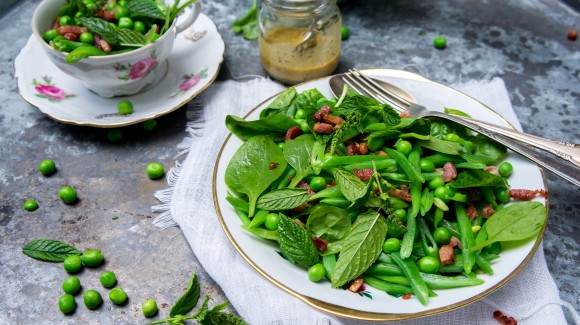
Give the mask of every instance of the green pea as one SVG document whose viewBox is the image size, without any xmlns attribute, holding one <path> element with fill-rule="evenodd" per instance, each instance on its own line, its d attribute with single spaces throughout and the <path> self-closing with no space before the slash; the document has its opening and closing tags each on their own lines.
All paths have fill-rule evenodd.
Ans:
<svg viewBox="0 0 580 325">
<path fill-rule="evenodd" d="M 156 179 L 161 178 L 164 174 L 164 168 L 162 164 L 156 162 L 152 162 L 148 164 L 146 168 L 146 172 L 149 178 L 152 179 Z"/>
<path fill-rule="evenodd" d="M 322 190 L 326 187 L 326 179 L 322 178 L 324 177 L 316 176 L 318 177 L 313 177 L 309 184 L 311 189 L 316 192 L 318 192 Z"/>
<path fill-rule="evenodd" d="M 125 7 L 127 3 L 127 1 L 125 0 L 119 0 L 118 3 L 118 5 Z"/>
<path fill-rule="evenodd" d="M 104 257 L 100 250 L 87 250 L 82 254 L 81 259 L 83 264 L 88 267 L 97 267 L 104 263 Z"/>
<path fill-rule="evenodd" d="M 88 32 L 83 32 L 85 33 L 81 33 L 79 37 L 80 42 L 87 44 L 94 44 L 94 36 L 92 33 Z"/>
<path fill-rule="evenodd" d="M 420 168 L 422 172 L 433 172 L 435 168 L 434 163 L 430 160 L 420 159 Z"/>
<path fill-rule="evenodd" d="M 403 140 L 400 139 L 395 145 L 396 150 L 406 156 L 412 151 L 412 145 L 409 141 Z"/>
<path fill-rule="evenodd" d="M 107 288 L 110 288 L 114 286 L 117 282 L 117 280 L 115 274 L 112 272 L 106 271 L 108 272 L 103 272 L 100 276 L 100 281 L 103 286 Z"/>
<path fill-rule="evenodd" d="M 43 34 L 43 39 L 48 43 L 54 39 L 57 35 L 59 35 L 56 29 L 51 29 L 47 31 Z"/>
<path fill-rule="evenodd" d="M 156 315 L 158 311 L 158 308 L 156 302 L 153 300 L 146 300 L 142 305 L 142 310 L 145 317 L 152 317 Z"/>
<path fill-rule="evenodd" d="M 305 120 L 297 120 L 298 125 L 303 133 L 308 133 L 310 132 L 310 128 Z"/>
<path fill-rule="evenodd" d="M 390 253 L 399 251 L 401 247 L 401 241 L 397 238 L 389 238 L 384 241 L 382 249 L 384 253 Z"/>
<path fill-rule="evenodd" d="M 349 29 L 346 25 L 342 25 L 341 30 L 341 39 L 344 40 L 348 39 L 350 35 L 350 33 Z"/>
<path fill-rule="evenodd" d="M 109 294 L 109 297 L 112 302 L 118 305 L 120 305 L 124 304 L 127 300 L 128 299 L 127 295 L 123 289 L 119 287 L 112 288 Z"/>
<path fill-rule="evenodd" d="M 509 202 L 511 198 L 509 192 L 510 191 L 506 188 L 498 188 L 494 193 L 497 200 L 501 203 L 505 203 Z"/>
<path fill-rule="evenodd" d="M 280 142 L 277 144 L 278 148 L 280 148 L 282 151 L 283 149 L 285 145 L 285 144 L 284 142 Z"/>
<path fill-rule="evenodd" d="M 65 15 L 60 17 L 59 22 L 60 26 L 71 26 L 75 24 L 74 19 L 71 17 L 67 15 Z"/>
<path fill-rule="evenodd" d="M 48 176 L 54 174 L 56 171 L 56 166 L 54 161 L 48 159 L 46 160 L 41 161 L 38 167 L 39 171 L 45 176 Z"/>
<path fill-rule="evenodd" d="M 68 186 L 64 186 L 59 190 L 58 194 L 60 198 L 64 203 L 68 204 L 72 204 L 76 202 L 77 200 L 77 192 L 72 187 Z"/>
<path fill-rule="evenodd" d="M 400 221 L 405 222 L 407 221 L 407 213 L 406 209 L 396 209 L 393 213 L 392 212 L 393 216 L 400 220 Z"/>
<path fill-rule="evenodd" d="M 303 109 L 298 109 L 295 114 L 294 118 L 297 119 L 301 120 L 305 120 L 307 116 L 305 110 Z"/>
<path fill-rule="evenodd" d="M 78 293 L 81 287 L 80 280 L 75 276 L 70 276 L 63 282 L 62 287 L 63 291 L 68 294 L 74 295 L 74 294 Z"/>
<path fill-rule="evenodd" d="M 118 129 L 111 129 L 113 130 L 109 130 L 107 134 L 107 137 L 110 142 L 119 142 L 122 138 L 122 131 Z"/>
<path fill-rule="evenodd" d="M 440 186 L 434 190 L 434 196 L 444 201 L 449 200 L 449 198 L 453 196 L 454 194 L 452 190 L 449 187 L 445 186 Z"/>
<path fill-rule="evenodd" d="M 436 49 L 440 49 L 441 50 L 446 48 L 446 39 L 442 36 L 437 36 L 436 38 L 435 36 L 433 43 Z"/>
<path fill-rule="evenodd" d="M 445 135 L 445 140 L 448 141 L 455 142 L 459 143 L 463 141 L 462 140 L 457 134 L 451 133 L 449 133 Z"/>
<path fill-rule="evenodd" d="M 106 10 L 109 11 L 113 10 L 117 5 L 117 3 L 115 2 L 108 2 L 106 6 Z"/>
<path fill-rule="evenodd" d="M 73 312 L 76 308 L 76 303 L 74 297 L 70 294 L 65 294 L 59 298 L 59 309 L 61 312 L 65 314 L 69 314 Z"/>
<path fill-rule="evenodd" d="M 37 208 L 38 210 L 38 205 L 36 201 L 32 199 L 28 199 L 30 200 L 26 200 L 23 206 L 23 208 L 27 211 L 35 211 Z"/>
<path fill-rule="evenodd" d="M 270 213 L 266 215 L 266 218 L 264 222 L 264 226 L 269 230 L 276 230 L 278 229 L 279 221 L 279 214 L 277 213 Z"/>
<path fill-rule="evenodd" d="M 421 272 L 433 274 L 437 272 L 440 265 L 440 261 L 438 259 L 431 256 L 423 256 L 419 261 L 419 269 Z"/>
<path fill-rule="evenodd" d="M 82 263 L 81 258 L 77 255 L 71 255 L 66 257 L 63 263 L 63 266 L 66 272 L 73 274 L 80 272 L 82 269 Z"/>
<path fill-rule="evenodd" d="M 434 190 L 445 185 L 445 182 L 441 176 L 438 176 L 429 181 L 428 186 L 430 189 Z"/>
<path fill-rule="evenodd" d="M 128 29 L 132 29 L 134 28 L 134 24 L 133 20 L 129 17 L 121 17 L 120 19 L 119 17 L 118 26 L 120 28 Z"/>
<path fill-rule="evenodd" d="M 513 167 L 511 163 L 507 162 L 502 162 L 498 167 L 498 171 L 500 175 L 504 177 L 508 177 L 512 174 L 513 170 Z"/>
<path fill-rule="evenodd" d="M 473 152 L 475 149 L 475 144 L 471 141 L 464 141 L 463 144 L 464 147 L 468 153 L 473 153 Z"/>
<path fill-rule="evenodd" d="M 434 230 L 433 235 L 433 236 L 435 240 L 438 244 L 443 245 L 449 244 L 451 237 L 451 235 L 448 229 L 444 227 L 439 227 Z"/>
<path fill-rule="evenodd" d="M 157 127 L 157 123 L 156 119 L 150 119 L 152 120 L 148 120 L 141 123 L 141 129 L 144 131 L 149 132 L 153 130 Z"/>
<path fill-rule="evenodd" d="M 132 113 L 133 111 L 133 104 L 128 100 L 120 100 L 118 103 L 118 113 L 122 115 L 127 115 Z"/>
<path fill-rule="evenodd" d="M 96 309 L 102 302 L 102 298 L 100 294 L 95 290 L 89 290 L 85 292 L 84 291 L 83 297 L 84 303 L 87 308 L 91 310 Z"/>
<path fill-rule="evenodd" d="M 145 24 L 141 21 L 134 21 L 133 29 L 138 32 L 142 34 L 145 34 L 146 32 L 146 28 Z"/>
<path fill-rule="evenodd" d="M 115 11 L 115 15 L 114 13 L 115 19 L 117 19 L 118 20 L 123 17 L 128 17 L 129 15 L 129 10 L 125 7 L 120 5 L 120 4 L 116 7 Z"/>
<path fill-rule="evenodd" d="M 317 282 L 319 281 L 324 277 L 325 271 L 323 264 L 319 263 L 312 265 L 308 270 L 308 276 L 311 282 Z"/>
</svg>

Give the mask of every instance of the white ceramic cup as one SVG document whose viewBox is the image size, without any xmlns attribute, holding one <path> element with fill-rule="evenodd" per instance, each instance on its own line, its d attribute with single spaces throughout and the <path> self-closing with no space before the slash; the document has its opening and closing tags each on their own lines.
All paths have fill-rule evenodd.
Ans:
<svg viewBox="0 0 580 325">
<path fill-rule="evenodd" d="M 67 53 L 54 50 L 43 38 L 43 33 L 51 28 L 60 8 L 66 4 L 68 0 L 43 0 L 35 10 L 32 19 L 32 29 L 37 41 L 41 43 L 42 47 L 52 62 L 61 70 L 68 75 L 77 79 L 87 88 L 103 97 L 110 97 L 136 94 L 150 85 L 154 85 L 163 78 L 167 70 L 167 59 L 171 53 L 175 37 L 194 23 L 202 10 L 199 1 L 195 2 L 191 10 L 186 10 L 184 14 L 175 19 L 170 28 L 154 42 L 145 46 L 125 53 L 102 56 L 97 56 L 85 58 L 76 63 L 69 64 L 65 60 Z"/>
</svg>

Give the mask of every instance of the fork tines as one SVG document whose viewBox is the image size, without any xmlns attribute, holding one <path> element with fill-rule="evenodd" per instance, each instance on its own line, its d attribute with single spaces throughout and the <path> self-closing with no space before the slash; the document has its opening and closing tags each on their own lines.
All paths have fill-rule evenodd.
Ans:
<svg viewBox="0 0 580 325">
<path fill-rule="evenodd" d="M 388 104 L 400 112 L 404 111 L 411 103 L 407 100 L 390 91 L 356 69 L 349 69 L 349 71 L 343 75 L 343 81 L 357 93 L 371 97 L 383 104 Z"/>
</svg>

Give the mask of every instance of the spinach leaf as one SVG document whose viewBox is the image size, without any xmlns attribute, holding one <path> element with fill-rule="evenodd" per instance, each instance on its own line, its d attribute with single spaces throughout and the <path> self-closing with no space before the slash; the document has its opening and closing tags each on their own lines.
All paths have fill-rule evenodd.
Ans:
<svg viewBox="0 0 580 325">
<path fill-rule="evenodd" d="M 423 147 L 434 151 L 452 155 L 459 155 L 466 151 L 463 146 L 459 143 L 450 141 L 443 140 L 433 137 L 429 140 L 423 141 L 418 141 L 418 144 Z"/>
<path fill-rule="evenodd" d="M 430 134 L 435 137 L 441 139 L 445 139 L 446 134 L 455 134 L 464 139 L 468 134 L 468 129 L 460 125 L 453 122 L 437 119 L 431 119 L 430 123 L 431 127 Z"/>
<path fill-rule="evenodd" d="M 293 118 L 295 111 L 289 114 L 288 109 L 298 94 L 295 88 L 291 87 L 282 93 L 270 104 L 263 110 L 261 111 L 260 116 L 260 120 L 270 115 L 274 114 L 285 115 L 290 118 Z"/>
<path fill-rule="evenodd" d="M 194 273 L 188 284 L 186 291 L 177 301 L 171 308 L 169 316 L 173 317 L 177 315 L 185 315 L 195 307 L 199 299 L 200 295 L 200 286 L 196 274 Z"/>
<path fill-rule="evenodd" d="M 387 225 L 385 219 L 379 212 L 373 210 L 370 210 L 358 216 L 349 233 L 343 241 L 343 246 L 331 277 L 331 287 L 337 288 L 354 279 L 365 271 L 378 257 L 381 253 L 384 240 L 387 234 Z"/>
<path fill-rule="evenodd" d="M 311 163 L 311 155 L 315 140 L 313 134 L 305 134 L 285 143 L 283 150 L 284 158 L 295 170 L 296 174 L 289 185 L 290 189 L 294 187 L 305 177 L 314 173 Z"/>
<path fill-rule="evenodd" d="M 278 237 L 281 251 L 290 261 L 305 267 L 309 267 L 317 263 L 319 260 L 318 250 L 314 244 L 311 238 L 305 230 L 292 219 L 281 214 L 279 220 Z"/>
<path fill-rule="evenodd" d="M 43 261 L 54 262 L 63 262 L 65 258 L 71 255 L 80 255 L 81 253 L 79 250 L 72 246 L 63 242 L 57 240 L 43 239 L 39 239 L 28 242 L 22 249 L 22 252 L 26 255 L 32 258 Z"/>
<path fill-rule="evenodd" d="M 248 11 L 245 16 L 235 21 L 232 25 L 232 31 L 236 34 L 242 34 L 246 40 L 253 40 L 258 38 L 259 34 L 258 21 L 259 11 L 257 5 L 257 0 L 254 0 L 252 5 Z"/>
<path fill-rule="evenodd" d="M 498 241 L 513 241 L 527 239 L 537 235 L 542 228 L 546 220 L 546 207 L 540 202 L 531 201 L 529 202 L 518 202 L 511 205 L 507 206 L 496 212 L 486 221 L 485 226 L 488 235 L 486 240 L 477 244 L 469 249 L 473 251 L 479 250 L 486 246 Z"/>
<path fill-rule="evenodd" d="M 269 137 L 260 135 L 252 138 L 245 142 L 236 152 L 226 168 L 225 179 L 226 184 L 231 188 L 237 191 L 248 195 L 249 203 L 249 209 L 248 218 L 254 215 L 256 201 L 262 192 L 283 173 L 287 165 L 281 150 Z M 274 168 L 270 168 L 272 164 L 277 164 Z"/>
<path fill-rule="evenodd" d="M 307 230 L 313 235 L 322 239 L 329 243 L 332 243 L 340 240 L 347 234 L 351 226 L 351 221 L 346 211 L 340 208 L 332 206 L 325 206 L 315 209 L 308 218 L 306 225 Z"/>
<path fill-rule="evenodd" d="M 336 181 L 338 187 L 344 196 L 350 201 L 354 203 L 361 199 L 365 198 L 369 191 L 370 186 L 371 182 L 367 183 L 364 182 L 351 172 L 347 171 L 343 169 L 334 169 L 333 174 Z"/>
<path fill-rule="evenodd" d="M 399 130 L 403 133 L 413 133 L 421 135 L 430 135 L 431 127 L 431 123 L 429 119 L 417 118 L 402 118 L 399 124 L 393 128 Z"/>
<path fill-rule="evenodd" d="M 283 210 L 292 209 L 308 201 L 310 197 L 307 190 L 303 188 L 284 188 L 267 193 L 261 196 L 258 200 L 256 204 L 257 208 L 272 211 L 278 211 Z"/>
<path fill-rule="evenodd" d="M 292 119 L 282 115 L 274 115 L 268 116 L 259 120 L 247 121 L 239 117 L 228 115 L 226 118 L 226 127 L 236 136 L 243 140 L 247 140 L 257 135 L 276 135 L 276 139 L 283 139 L 288 129 L 298 124 Z"/>
<path fill-rule="evenodd" d="M 132 16 L 148 17 L 149 18 L 164 20 L 166 19 L 166 8 L 154 1 L 148 0 L 132 0 L 127 2 L 126 7 L 130 12 Z"/>
<path fill-rule="evenodd" d="M 507 149 L 502 145 L 480 134 L 477 134 L 474 139 L 473 142 L 475 146 L 474 153 L 476 155 L 486 156 L 490 158 L 495 159 L 498 161 L 503 159 L 507 154 Z"/>
<path fill-rule="evenodd" d="M 499 186 L 503 187 L 507 186 L 505 179 L 500 176 L 485 172 L 481 170 L 475 169 L 466 169 L 458 174 L 457 178 L 448 184 L 449 187 L 458 188 L 480 187 L 489 186 Z"/>
<path fill-rule="evenodd" d="M 110 44 L 113 45 L 118 45 L 119 41 L 116 30 L 106 21 L 100 18 L 96 18 L 78 17 L 77 21 L 87 28 L 92 32 L 98 34 Z"/>
</svg>

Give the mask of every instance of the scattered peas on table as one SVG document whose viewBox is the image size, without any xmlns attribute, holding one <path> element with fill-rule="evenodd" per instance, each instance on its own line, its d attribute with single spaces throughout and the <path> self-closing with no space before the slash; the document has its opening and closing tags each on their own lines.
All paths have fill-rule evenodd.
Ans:
<svg viewBox="0 0 580 325">
<path fill-rule="evenodd" d="M 113 129 L 108 131 L 107 136 L 109 141 L 114 143 L 116 142 L 118 142 L 123 138 L 122 131 L 118 129 Z"/>
<path fill-rule="evenodd" d="M 128 115 L 132 113 L 133 113 L 133 105 L 131 101 L 127 100 L 122 100 L 118 102 L 118 113 L 122 115 Z"/>
<path fill-rule="evenodd" d="M 63 266 L 66 272 L 73 274 L 79 273 L 82 269 L 82 262 L 81 258 L 77 255 L 71 255 L 67 257 L 66 257 L 63 263 Z"/>
<path fill-rule="evenodd" d="M 145 317 L 152 317 L 156 315 L 158 311 L 158 308 L 156 302 L 153 300 L 146 300 L 142 305 L 142 311 Z"/>
<path fill-rule="evenodd" d="M 77 193 L 75 189 L 69 186 L 64 186 L 59 190 L 58 194 L 60 198 L 64 203 L 68 204 L 72 204 L 76 202 L 77 200 Z"/>
<path fill-rule="evenodd" d="M 73 296 L 72 295 L 67 293 L 67 294 L 62 295 L 59 299 L 59 309 L 62 313 L 67 314 L 73 313 L 76 308 L 76 302 Z"/>
<path fill-rule="evenodd" d="M 26 200 L 23 206 L 23 208 L 27 211 L 34 211 L 38 209 L 38 205 L 36 201 L 32 199 L 28 199 L 30 200 Z"/>
<path fill-rule="evenodd" d="M 113 272 L 107 271 L 108 272 L 103 272 L 100 276 L 100 281 L 103 286 L 107 288 L 110 288 L 114 286 L 117 282 L 116 276 Z"/>
<path fill-rule="evenodd" d="M 115 287 L 110 291 L 109 296 L 110 300 L 114 303 L 118 305 L 122 305 L 123 304 L 127 301 L 128 297 L 126 293 L 123 289 L 119 287 Z"/>
<path fill-rule="evenodd" d="M 41 161 L 38 167 L 39 171 L 45 176 L 49 176 L 55 173 L 56 171 L 56 165 L 54 161 L 52 160 L 47 159 L 42 161 Z"/>
<path fill-rule="evenodd" d="M 63 282 L 62 287 L 63 291 L 68 294 L 74 295 L 79 292 L 79 291 L 81 287 L 80 280 L 75 276 L 70 276 Z"/>
<path fill-rule="evenodd" d="M 85 266 L 90 267 L 97 267 L 103 264 L 104 260 L 104 257 L 101 251 L 92 249 L 94 250 L 88 250 L 83 253 L 81 257 L 82 262 Z"/>
<path fill-rule="evenodd" d="M 162 164 L 156 162 L 152 162 L 148 164 L 146 168 L 146 172 L 149 178 L 152 179 L 156 179 L 161 178 L 164 174 L 164 168 Z"/>
<path fill-rule="evenodd" d="M 433 43 L 436 49 L 440 49 L 441 50 L 446 48 L 447 42 L 445 37 L 441 36 L 436 36 L 434 39 Z"/>
<path fill-rule="evenodd" d="M 87 308 L 91 310 L 96 309 L 102 302 L 102 298 L 100 294 L 100 293 L 95 290 L 88 290 L 84 292 L 83 297 L 84 303 Z"/>
</svg>

